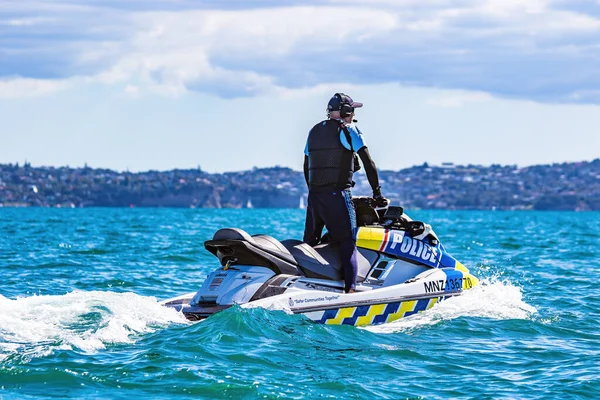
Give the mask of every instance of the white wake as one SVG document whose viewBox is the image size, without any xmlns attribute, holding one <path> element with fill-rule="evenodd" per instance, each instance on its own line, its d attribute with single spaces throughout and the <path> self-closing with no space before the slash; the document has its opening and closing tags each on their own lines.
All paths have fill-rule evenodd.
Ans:
<svg viewBox="0 0 600 400">
<path fill-rule="evenodd" d="M 366 327 L 369 331 L 380 333 L 393 333 L 401 331 L 407 331 L 462 317 L 480 317 L 496 319 L 530 319 L 537 311 L 534 307 L 526 303 L 523 299 L 521 288 L 506 280 L 501 281 L 497 277 L 488 280 L 482 279 L 479 286 L 465 292 L 460 296 L 450 298 L 437 304 L 433 308 L 418 314 L 387 324 Z"/>
<path fill-rule="evenodd" d="M 159 305 L 155 298 L 142 296 L 131 293 L 119 293 L 95 291 L 76 291 L 62 295 L 46 295 L 9 299 L 0 295 L 0 361 L 16 353 L 25 354 L 34 357 L 49 354 L 58 349 L 79 349 L 85 352 L 93 352 L 104 348 L 108 344 L 133 343 L 140 334 L 151 332 L 175 322 L 186 323 L 184 316 L 169 308 Z"/>
</svg>

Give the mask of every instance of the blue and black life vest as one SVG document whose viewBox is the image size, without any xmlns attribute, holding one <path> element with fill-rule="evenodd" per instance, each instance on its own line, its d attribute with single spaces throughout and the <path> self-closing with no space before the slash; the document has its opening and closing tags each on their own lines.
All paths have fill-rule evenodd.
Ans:
<svg viewBox="0 0 600 400">
<path fill-rule="evenodd" d="M 334 188 L 340 190 L 350 188 L 354 184 L 352 180 L 354 169 L 354 162 L 353 151 L 345 148 L 340 141 L 340 132 L 342 128 L 340 121 L 330 119 L 321 122 L 314 126 L 309 133 L 308 140 L 308 169 L 309 185 L 311 189 L 320 188 Z M 347 138 L 350 142 L 349 134 Z"/>
</svg>

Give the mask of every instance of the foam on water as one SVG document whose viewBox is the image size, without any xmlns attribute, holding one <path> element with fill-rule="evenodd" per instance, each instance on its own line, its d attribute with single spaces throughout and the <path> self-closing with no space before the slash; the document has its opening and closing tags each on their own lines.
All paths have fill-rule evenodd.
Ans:
<svg viewBox="0 0 600 400">
<path fill-rule="evenodd" d="M 241 304 L 240 307 L 247 309 L 259 308 L 263 308 L 270 311 L 282 311 L 289 315 L 293 315 L 294 314 L 291 309 L 287 301 L 283 300 L 276 302 L 272 303 L 267 306 L 258 305 L 254 303 L 249 303 Z"/>
<path fill-rule="evenodd" d="M 95 291 L 75 291 L 64 295 L 51 296 L 47 295 L 18 298 L 14 300 L 0 296 L 0 361 L 18 352 L 25 353 L 34 357 L 47 355 L 58 349 L 67 350 L 75 348 L 89 353 L 104 348 L 108 344 L 133 343 L 139 333 L 147 333 L 175 322 L 187 323 L 183 315 L 158 304 L 155 298 L 142 296 L 131 293 L 119 293 Z"/>
<path fill-rule="evenodd" d="M 465 292 L 460 296 L 453 297 L 437 304 L 432 308 L 426 311 L 388 324 L 366 327 L 370 331 L 378 333 L 394 333 L 436 324 L 442 321 L 455 319 L 463 316 L 499 319 L 529 319 L 538 311 L 534 307 L 526 303 L 523 299 L 523 295 L 520 287 L 514 285 L 509 281 L 495 277 L 490 279 L 482 279 L 479 286 Z"/>
</svg>

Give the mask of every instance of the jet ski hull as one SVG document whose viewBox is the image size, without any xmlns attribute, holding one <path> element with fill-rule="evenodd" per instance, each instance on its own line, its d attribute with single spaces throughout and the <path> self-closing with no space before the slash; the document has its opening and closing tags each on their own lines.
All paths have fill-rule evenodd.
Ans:
<svg viewBox="0 0 600 400">
<path fill-rule="evenodd" d="M 317 323 L 332 325 L 348 325 L 359 326 L 374 325 L 391 322 L 428 310 L 441 301 L 451 297 L 460 295 L 478 284 L 477 279 L 468 272 L 445 268 L 429 270 L 404 283 L 375 289 L 367 283 L 359 285 L 356 293 L 346 294 L 332 287 L 318 285 L 338 284 L 341 289 L 342 283 L 295 277 L 289 280 L 280 282 L 282 288 L 287 287 L 284 293 L 240 304 L 244 308 L 259 307 L 274 310 L 283 310 L 295 314 L 300 314 Z M 193 297 L 196 293 L 191 293 L 163 302 L 163 304 L 183 313 L 187 319 L 194 321 L 201 320 L 232 306 L 200 303 L 194 305 Z M 326 288 L 326 290 L 304 290 L 306 286 L 317 288 Z"/>
<path fill-rule="evenodd" d="M 216 313 L 231 307 L 231 305 L 218 305 L 214 304 L 208 305 L 192 305 L 190 304 L 196 292 L 193 292 L 170 299 L 161 302 L 161 305 L 171 308 L 179 312 L 183 313 L 186 318 L 191 321 L 198 321 L 206 318 Z"/>
<path fill-rule="evenodd" d="M 429 309 L 446 297 L 434 297 L 432 298 L 426 298 L 410 300 L 409 299 L 393 302 L 368 305 L 361 305 L 330 309 L 303 313 L 306 317 L 318 323 L 333 325 L 344 325 L 361 326 L 374 325 L 392 322 L 397 320 Z"/>
<path fill-rule="evenodd" d="M 342 307 L 338 306 L 310 311 L 295 310 L 289 309 L 293 314 L 300 314 L 317 323 L 332 325 L 344 325 L 361 326 L 374 325 L 393 322 L 402 318 L 428 310 L 441 301 L 461 293 L 456 293 L 441 297 L 437 297 L 397 300 L 399 301 L 360 304 L 362 302 L 353 302 Z M 217 306 L 191 306 L 189 302 L 176 304 L 165 302 L 164 305 L 183 313 L 186 318 L 191 321 L 200 321 L 231 307 L 231 305 Z M 246 307 L 257 307 L 249 303 Z"/>
<path fill-rule="evenodd" d="M 439 302 L 447 298 L 460 295 L 478 284 L 478 280 L 467 271 L 461 271 L 449 268 L 429 270 L 403 283 L 382 287 L 370 285 L 368 281 L 357 286 L 358 292 L 349 294 L 314 290 L 292 290 L 279 295 L 255 301 L 243 306 L 248 307 L 258 307 L 281 309 L 285 309 L 297 314 L 301 314 L 318 323 L 333 325 L 346 325 L 361 326 L 388 323 L 429 309 Z"/>
</svg>

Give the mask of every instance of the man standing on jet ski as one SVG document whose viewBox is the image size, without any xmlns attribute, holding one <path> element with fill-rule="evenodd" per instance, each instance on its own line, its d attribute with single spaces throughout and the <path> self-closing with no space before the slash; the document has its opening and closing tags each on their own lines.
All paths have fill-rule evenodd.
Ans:
<svg viewBox="0 0 600 400">
<path fill-rule="evenodd" d="M 306 221 L 303 241 L 312 246 L 318 245 L 324 226 L 328 230 L 332 243 L 338 243 L 344 275 L 346 293 L 353 293 L 356 285 L 357 267 L 356 233 L 357 233 L 356 217 L 350 189 L 354 186 L 353 175 L 360 167 L 356 153 L 360 156 L 377 205 L 383 206 L 387 205 L 387 199 L 382 196 L 375 164 L 371 158 L 361 133 L 353 120 L 355 108 L 362 107 L 362 103 L 356 102 L 349 96 L 343 93 L 336 93 L 329 102 L 327 108 L 328 119 L 318 123 L 310 130 L 305 148 L 304 173 L 309 190 Z"/>
</svg>

